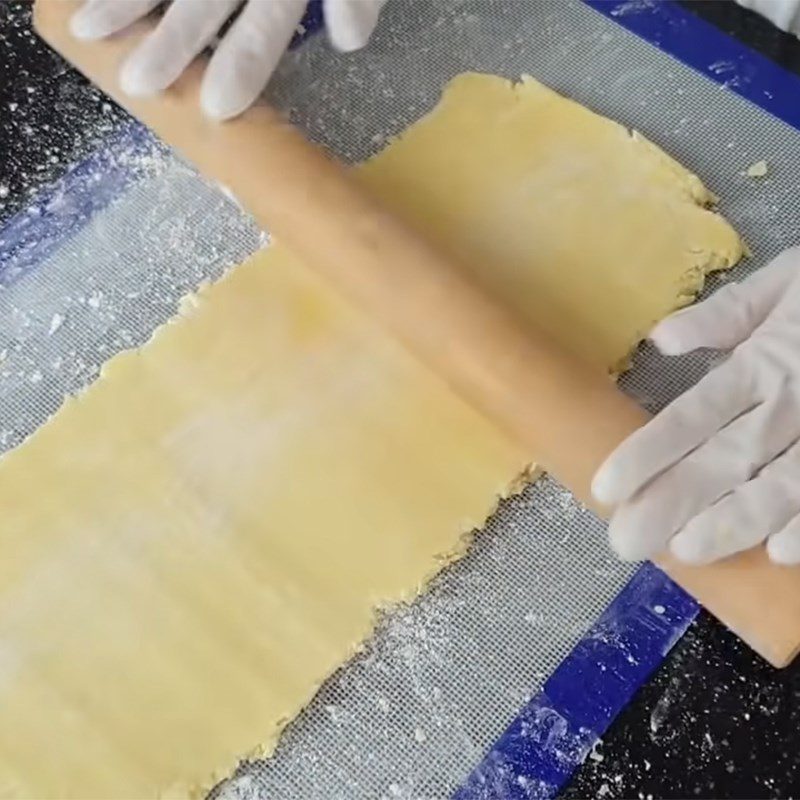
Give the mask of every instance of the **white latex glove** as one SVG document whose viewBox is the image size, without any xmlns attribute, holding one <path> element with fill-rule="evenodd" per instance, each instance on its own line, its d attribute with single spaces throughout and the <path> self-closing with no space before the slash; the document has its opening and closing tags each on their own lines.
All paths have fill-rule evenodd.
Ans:
<svg viewBox="0 0 800 800">
<path fill-rule="evenodd" d="M 679 312 L 656 326 L 650 337 L 662 353 L 674 356 L 704 347 L 731 351 L 730 357 L 624 443 L 607 459 L 594 478 L 592 490 L 598 502 L 617 507 L 610 524 L 611 544 L 623 558 L 635 560 L 651 557 L 667 547 L 678 559 L 690 563 L 705 564 L 765 542 L 771 561 L 784 564 L 800 563 L 800 248 L 793 248 L 741 284 L 724 286 L 705 302 Z"/>
<path fill-rule="evenodd" d="M 800 0 L 735 0 L 740 5 L 754 11 L 785 31 L 800 35 Z"/>
<path fill-rule="evenodd" d="M 246 0 L 238 17 L 217 47 L 205 72 L 201 93 L 201 103 L 205 113 L 214 118 L 225 119 L 239 114 L 252 104 L 263 90 L 304 15 L 307 0 Z M 120 79 L 123 90 L 131 95 L 144 96 L 157 93 L 172 84 L 198 54 L 214 40 L 223 25 L 242 4 L 241 0 L 173 0 L 157 27 L 128 58 L 122 67 Z M 87 0 L 71 19 L 72 32 L 77 38 L 90 39 L 102 38 L 122 30 L 159 6 L 159 0 Z M 324 11 L 329 39 L 340 51 L 352 51 L 364 46 L 372 33 L 385 0 L 324 0 Z"/>
</svg>

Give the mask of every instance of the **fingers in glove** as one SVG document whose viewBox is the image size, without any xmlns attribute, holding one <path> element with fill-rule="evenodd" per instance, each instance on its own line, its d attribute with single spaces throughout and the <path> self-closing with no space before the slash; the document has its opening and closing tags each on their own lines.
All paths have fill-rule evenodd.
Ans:
<svg viewBox="0 0 800 800">
<path fill-rule="evenodd" d="M 722 497 L 749 480 L 763 467 L 779 455 L 800 433 L 800 414 L 786 392 L 755 408 L 732 422 L 695 450 L 656 478 L 628 502 L 621 505 L 613 515 L 609 528 L 609 536 L 613 547 L 622 558 L 634 560 L 651 557 L 661 551 L 676 532 Z"/>
<path fill-rule="evenodd" d="M 255 101 L 264 88 L 288 45 L 303 15 L 306 4 L 305 0 L 250 0 L 215 52 L 206 71 L 201 91 L 201 104 L 206 114 L 215 119 L 226 119 L 239 114 Z"/>
<path fill-rule="evenodd" d="M 377 24 L 380 13 L 387 0 L 326 0 L 324 8 L 327 30 L 331 42 L 336 49 L 344 52 L 348 52 L 360 49 L 366 45 Z"/>
<path fill-rule="evenodd" d="M 160 0 L 87 0 L 72 16 L 70 20 L 70 28 L 73 35 L 80 39 L 89 40 L 100 39 L 123 30 L 139 19 L 147 15 L 159 4 Z"/>
<path fill-rule="evenodd" d="M 749 370 L 740 366 L 735 356 L 712 371 L 695 386 L 677 399 L 646 425 L 634 433 L 617 448 L 600 467 L 592 482 L 592 495 L 601 503 L 612 506 L 627 500 L 658 475 L 713 436 L 732 420 L 757 404 L 760 398 L 756 396 Z"/>
<path fill-rule="evenodd" d="M 721 288 L 705 301 L 677 312 L 660 323 L 653 330 L 649 338 L 664 355 L 679 355 L 702 347 L 726 350 L 733 349 L 749 337 L 770 313 L 793 281 L 800 273 L 800 249 L 793 248 L 784 252 L 773 261 L 740 284 L 729 284 Z"/>
<path fill-rule="evenodd" d="M 139 96 L 154 94 L 170 86 L 215 37 L 222 26 L 239 4 L 238 0 L 203 0 L 202 4 L 191 0 L 175 0 L 155 29 L 130 56 L 123 66 L 120 80 L 123 90 L 129 94 Z"/>
<path fill-rule="evenodd" d="M 800 446 L 794 444 L 788 451 L 770 463 L 757 475 L 737 488 L 689 522 L 670 542 L 670 551 L 681 561 L 692 564 L 706 564 L 746 550 L 766 540 L 773 534 L 778 551 L 782 553 L 780 534 L 775 534 L 786 526 L 800 510 L 797 488 L 800 483 Z M 783 537 L 800 558 L 800 526 L 797 534 L 788 534 Z"/>
<path fill-rule="evenodd" d="M 800 564 L 800 514 L 789 521 L 784 528 L 771 536 L 767 543 L 767 552 L 771 561 L 777 564 L 788 565 L 795 565 Z"/>
<path fill-rule="evenodd" d="M 800 10 L 796 1 L 792 0 L 787 1 L 783 0 L 737 0 L 738 4 L 754 11 L 769 20 L 784 31 L 796 31 L 798 16 L 800 16 Z"/>
</svg>

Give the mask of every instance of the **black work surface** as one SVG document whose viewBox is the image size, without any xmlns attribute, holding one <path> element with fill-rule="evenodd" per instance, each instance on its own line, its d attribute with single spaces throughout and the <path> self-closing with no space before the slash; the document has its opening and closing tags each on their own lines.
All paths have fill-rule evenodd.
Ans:
<svg viewBox="0 0 800 800">
<path fill-rule="evenodd" d="M 800 750 L 796 745 L 800 723 L 800 662 L 781 672 L 769 667 L 706 614 L 702 614 L 655 675 L 613 725 L 603 742 L 563 794 L 567 798 L 692 798 L 697 797 L 734 798 L 789 797 L 800 794 Z M 126 119 L 125 114 L 46 48 L 31 32 L 29 2 L 0 0 L 0 223 L 27 206 L 30 197 L 57 178 Z M 729 2 L 686 2 L 687 7 L 800 74 L 800 43 Z"/>
</svg>

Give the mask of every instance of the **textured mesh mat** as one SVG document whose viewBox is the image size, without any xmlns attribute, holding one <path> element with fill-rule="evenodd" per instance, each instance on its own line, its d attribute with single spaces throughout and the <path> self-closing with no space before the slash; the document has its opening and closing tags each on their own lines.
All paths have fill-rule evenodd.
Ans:
<svg viewBox="0 0 800 800">
<path fill-rule="evenodd" d="M 325 683 L 316 699 L 287 730 L 274 759 L 246 766 L 219 791 L 232 798 L 446 798 L 632 572 L 609 555 L 602 526 L 550 480 L 542 479 L 519 497 L 503 503 L 465 560 L 447 570 L 418 602 L 382 616 L 377 633 L 361 655 Z M 755 255 L 737 274 L 742 275 L 796 240 L 792 221 L 800 216 L 793 178 L 800 170 L 800 141 L 793 130 L 671 59 L 578 2 L 510 2 L 438 3 L 392 0 L 368 51 L 336 58 L 320 36 L 285 58 L 271 94 L 309 133 L 351 161 L 367 156 L 433 106 L 446 79 L 468 68 L 516 77 L 525 71 L 596 110 L 638 129 L 695 171 L 723 198 L 722 208 L 747 239 Z M 157 147 L 140 155 L 136 178 L 121 196 L 39 264 L 0 289 L 0 451 L 17 444 L 56 409 L 65 393 L 78 390 L 95 378 L 99 365 L 113 353 L 145 341 L 155 327 L 173 314 L 180 296 L 263 244 L 263 236 L 230 199 Z M 708 365 L 707 355 L 666 362 L 645 349 L 623 385 L 655 410 L 701 375 Z M 760 158 L 769 161 L 770 175 L 757 181 L 740 173 Z M 56 197 L 31 212 L 57 217 L 70 198 Z M 71 194 L 92 193 L 91 172 L 68 189 Z"/>
</svg>

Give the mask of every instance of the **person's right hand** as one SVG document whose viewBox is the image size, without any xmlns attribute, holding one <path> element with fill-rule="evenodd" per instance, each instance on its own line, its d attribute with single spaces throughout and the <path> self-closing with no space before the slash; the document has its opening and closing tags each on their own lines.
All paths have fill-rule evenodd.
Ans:
<svg viewBox="0 0 800 800">
<path fill-rule="evenodd" d="M 612 546 L 622 557 L 634 560 L 653 557 L 666 547 L 681 561 L 696 564 L 708 563 L 763 544 L 771 560 L 783 564 L 800 564 L 800 247 L 785 252 L 741 284 L 728 284 L 702 303 L 681 311 L 657 325 L 650 338 L 665 355 L 679 355 L 702 347 L 729 351 L 729 358 L 627 440 L 606 460 L 591 485 L 596 500 L 616 508 L 608 528 Z"/>
<path fill-rule="evenodd" d="M 764 17 L 778 27 L 785 31 L 800 35 L 800 0 L 735 0 L 738 4 L 755 12 Z"/>
<path fill-rule="evenodd" d="M 225 119 L 238 115 L 254 102 L 264 88 L 297 29 L 306 9 L 306 0 L 219 0 L 173 0 L 162 20 L 123 64 L 120 80 L 123 90 L 130 95 L 143 96 L 159 93 L 176 81 L 193 59 L 209 45 L 241 4 L 241 13 L 218 45 L 206 69 L 201 90 L 201 106 L 211 118 Z M 98 39 L 120 32 L 153 10 L 161 0 L 87 0 L 71 19 L 73 35 L 83 39 Z M 386 0 L 324 0 L 323 8 L 328 34 L 333 45 L 340 51 L 351 51 L 364 47 L 376 25 L 380 11 Z"/>
</svg>

